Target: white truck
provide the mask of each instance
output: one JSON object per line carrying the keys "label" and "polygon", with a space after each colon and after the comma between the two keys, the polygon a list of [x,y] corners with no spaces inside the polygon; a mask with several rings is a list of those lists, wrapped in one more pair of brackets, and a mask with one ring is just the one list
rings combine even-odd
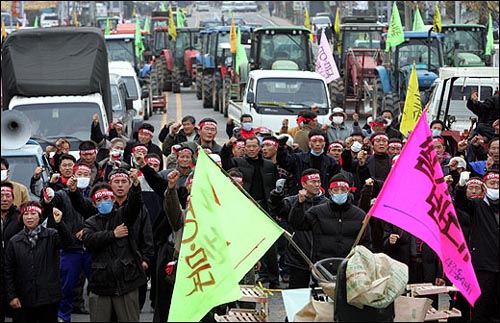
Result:
{"label": "white truck", "polygon": [[241,114],[250,114],[253,118],[253,123],[255,127],[263,126],[270,129],[277,134],[282,126],[283,119],[289,119],[291,127],[301,109],[302,110],[308,110],[313,107],[317,107],[318,122],[322,124],[328,124],[331,104],[326,80],[319,73],[307,71],[283,70],[254,70],[249,73],[248,79],[242,101],[232,100],[229,103],[228,115],[239,126]]}
{"label": "white truck", "polygon": [[460,132],[467,131],[471,126],[471,122],[472,118],[477,118],[466,106],[469,98],[472,92],[477,91],[479,100],[482,101],[491,96],[499,89],[499,69],[496,67],[444,67],[440,69],[439,76],[434,82],[431,88],[431,94],[428,103],[427,119],[430,122],[437,119],[444,122],[448,130]]}
{"label": "white truck", "polygon": [[2,93],[3,107],[24,113],[31,123],[31,139],[38,140],[44,149],[48,144],[52,145],[57,138],[63,137],[69,140],[71,153],[78,156],[78,146],[81,141],[90,139],[92,116],[97,113],[102,133],[107,133],[112,116],[111,98],[107,51],[104,38],[100,29],[92,27],[61,27],[24,30],[16,30],[5,41],[2,48]]}

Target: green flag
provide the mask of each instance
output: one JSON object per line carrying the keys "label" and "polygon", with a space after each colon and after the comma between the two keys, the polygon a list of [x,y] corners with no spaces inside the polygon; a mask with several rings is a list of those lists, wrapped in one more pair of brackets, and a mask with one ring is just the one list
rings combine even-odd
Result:
{"label": "green flag", "polygon": [[39,20],[38,16],[35,17],[34,28],[39,28]]}
{"label": "green flag", "polygon": [[166,12],[167,10],[164,3],[162,2],[161,1],[161,6],[160,10],[163,12]]}
{"label": "green flag", "polygon": [[[194,175],[189,205],[185,220],[173,294],[169,313],[168,322],[197,322],[215,306],[237,300],[242,297],[238,283],[275,242],[284,231],[250,199],[223,173],[221,168],[200,148]],[[187,307],[187,304],[195,304]]]}
{"label": "green flag", "polygon": [[399,13],[396,3],[394,1],[393,6],[392,13],[388,32],[386,42],[386,51],[389,51],[391,47],[395,47],[400,44],[404,42],[404,33]]}
{"label": "green flag", "polygon": [[488,29],[487,34],[485,53],[485,55],[492,55],[493,43],[493,25],[491,13],[489,15]]}
{"label": "green flag", "polygon": [[148,15],[145,19],[144,26],[143,30],[147,33],[149,34],[150,30],[150,20]]}
{"label": "green flag", "polygon": [[106,21],[106,25],[104,33],[104,35],[110,35],[111,33],[110,21],[109,16]]}
{"label": "green flag", "polygon": [[416,6],[414,15],[413,26],[412,31],[426,31],[426,29],[422,18],[418,6],[417,8]]}
{"label": "green flag", "polygon": [[179,8],[178,10],[177,8],[177,28],[181,28],[184,27],[185,16],[183,10]]}
{"label": "green flag", "polygon": [[241,44],[241,33],[240,28],[238,25],[237,32],[237,46],[235,58],[235,70],[238,75],[239,75],[240,70],[240,66],[248,64],[248,60],[246,52],[246,50],[243,44]]}
{"label": "green flag", "polygon": [[138,15],[136,17],[135,35],[134,40],[135,50],[135,54],[138,60],[141,61],[141,55],[145,48],[142,40],[142,36],[140,22]]}

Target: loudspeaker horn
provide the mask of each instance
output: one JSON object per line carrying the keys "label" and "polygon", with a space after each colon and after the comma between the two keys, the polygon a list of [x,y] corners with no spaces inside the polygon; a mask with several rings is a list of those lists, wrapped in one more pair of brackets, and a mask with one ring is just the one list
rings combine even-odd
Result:
{"label": "loudspeaker horn", "polygon": [[2,111],[1,118],[1,149],[17,149],[21,147],[28,142],[31,136],[31,123],[25,114],[19,111],[11,110]]}

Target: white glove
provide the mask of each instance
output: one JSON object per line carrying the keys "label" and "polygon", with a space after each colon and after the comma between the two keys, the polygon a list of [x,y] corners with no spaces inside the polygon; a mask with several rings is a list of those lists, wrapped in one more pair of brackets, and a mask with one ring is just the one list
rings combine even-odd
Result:
{"label": "white glove", "polygon": [[49,187],[44,187],[43,192],[44,200],[48,205],[54,197],[55,193],[53,189]]}
{"label": "white glove", "polygon": [[459,186],[465,186],[467,181],[468,181],[470,176],[470,172],[466,171],[463,171],[460,175],[459,182]]}
{"label": "white glove", "polygon": [[276,191],[277,193],[281,193],[283,190],[286,180],[287,179],[278,179],[276,182]]}

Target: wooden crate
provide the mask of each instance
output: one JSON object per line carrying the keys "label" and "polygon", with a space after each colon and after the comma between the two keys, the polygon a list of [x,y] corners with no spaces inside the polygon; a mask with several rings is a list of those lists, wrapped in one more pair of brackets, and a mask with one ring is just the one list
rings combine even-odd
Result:
{"label": "wooden crate", "polygon": [[242,296],[239,300],[241,302],[245,302],[256,303],[256,309],[240,309],[238,308],[230,309],[226,315],[215,315],[214,317],[217,322],[267,322],[268,318],[268,295],[260,287],[251,285],[240,285]]}

